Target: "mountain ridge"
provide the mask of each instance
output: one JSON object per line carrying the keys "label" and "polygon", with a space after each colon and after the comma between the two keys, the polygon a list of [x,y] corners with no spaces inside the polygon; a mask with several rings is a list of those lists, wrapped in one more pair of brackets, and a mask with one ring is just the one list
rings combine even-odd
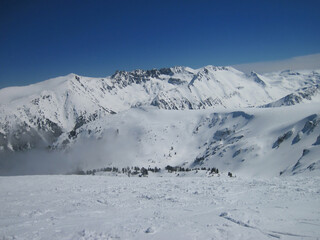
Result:
{"label": "mountain ridge", "polygon": [[[264,107],[270,108],[291,105],[320,102],[320,95],[318,90],[320,81],[320,71],[284,71],[272,73],[260,74],[254,72],[246,74],[231,67],[217,67],[209,65],[202,68],[194,69],[187,67],[177,67],[147,70],[119,71],[108,77],[102,78],[93,78],[81,76],[73,73],[28,86],[4,88],[0,90],[0,152],[4,157],[8,152],[22,152],[40,148],[46,148],[55,151],[70,149],[77,142],[88,137],[105,138],[99,132],[109,131],[107,123],[111,116],[135,109],[144,109],[151,114],[155,114],[153,109],[166,110],[161,112],[167,116],[171,110],[182,110],[187,118],[190,114],[189,110],[206,110],[215,112],[228,111],[242,111],[247,114],[246,109]],[[213,144],[210,148],[200,148],[202,152],[188,160],[188,164],[203,164],[199,159],[212,161],[213,152],[222,151],[230,149]],[[233,134],[222,128],[225,124],[221,121],[221,126],[210,138],[216,139],[219,134]],[[244,131],[247,125],[242,125],[236,121],[234,131]],[[235,149],[230,156],[234,159],[242,154],[241,150]],[[295,94],[300,97],[299,101],[285,101]],[[244,140],[235,135],[231,145]],[[122,119],[129,125],[133,124],[130,119]],[[227,117],[225,121],[232,123],[234,118]],[[190,122],[191,126],[196,127],[197,122]],[[114,136],[115,129],[108,133]],[[182,165],[181,159],[174,162]],[[142,135],[145,127],[141,127]],[[145,146],[142,151],[148,151]],[[139,139],[132,139],[133,143]]]}

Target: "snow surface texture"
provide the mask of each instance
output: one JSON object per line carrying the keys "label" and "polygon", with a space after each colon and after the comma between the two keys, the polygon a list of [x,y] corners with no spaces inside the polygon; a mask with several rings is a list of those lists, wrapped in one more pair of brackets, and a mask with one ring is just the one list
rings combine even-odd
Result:
{"label": "snow surface texture", "polygon": [[288,177],[265,179],[230,178],[224,175],[219,177],[156,177],[140,178],[93,176],[44,176],[0,177],[0,203],[1,207],[0,234],[0,239],[82,239],[200,239],[317,239],[320,235],[320,177]]}
{"label": "snow surface texture", "polygon": [[196,70],[186,67],[176,67],[157,70],[136,70],[131,72],[119,71],[107,78],[89,78],[72,74],[24,87],[5,88],[0,90],[0,175],[23,174],[41,174],[64,173],[80,168],[89,169],[112,165],[122,167],[137,165],[141,167],[150,165],[160,167],[171,165],[195,166],[202,165],[246,175],[261,175],[272,176],[296,174],[307,171],[313,174],[320,168],[319,149],[320,127],[319,123],[320,81],[320,72],[315,70],[293,71],[288,70],[279,72],[260,74],[255,73],[245,74],[231,67],[221,67],[207,66]]}

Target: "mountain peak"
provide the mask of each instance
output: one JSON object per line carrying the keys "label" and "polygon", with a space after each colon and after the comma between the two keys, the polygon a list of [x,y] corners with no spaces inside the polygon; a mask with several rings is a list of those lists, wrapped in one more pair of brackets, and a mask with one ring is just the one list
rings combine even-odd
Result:
{"label": "mountain peak", "polygon": [[[182,112],[182,110],[216,109],[241,109],[250,115],[251,107],[264,106],[271,102],[268,109],[262,110],[271,112],[270,107],[298,104],[305,102],[312,103],[320,100],[319,91],[320,75],[310,71],[300,71],[296,74],[285,73],[259,74],[253,72],[247,75],[231,67],[222,67],[209,65],[198,69],[178,66],[167,68],[144,70],[138,69],[131,71],[117,71],[112,76],[104,78],[90,78],[71,73],[65,76],[55,78],[39,83],[23,87],[14,87],[0,90],[0,155],[7,151],[26,151],[33,148],[48,146],[52,149],[63,149],[71,146],[84,136],[102,138],[105,130],[107,135],[118,137],[118,142],[123,133],[122,122],[127,121],[126,117],[139,119],[129,123],[135,126],[133,132],[130,124],[129,133],[124,136],[137,135],[136,144],[141,134],[148,139],[144,144],[148,145],[152,138],[158,139],[156,145],[162,143],[156,135],[148,135],[144,128],[144,122],[141,109],[146,110],[151,109],[159,121],[171,116],[179,116],[183,119],[201,114],[207,111]],[[206,160],[211,161],[211,157],[222,147],[219,158],[229,161],[236,158],[239,163],[243,161],[243,156],[254,157],[250,152],[255,148],[259,150],[259,146],[238,146],[237,142],[241,139],[248,139],[239,131],[253,119],[243,118],[244,114],[225,114],[221,113],[205,118],[203,123],[193,129],[188,128],[188,132],[200,132],[209,138],[193,151],[199,153],[197,162]],[[175,156],[174,152],[159,152],[159,156],[167,156],[167,159],[180,157],[179,153]],[[175,127],[168,129],[176,119],[161,132],[172,132]],[[191,122],[198,123],[201,119],[195,118]],[[279,143],[283,138],[285,133],[281,133]],[[136,125],[141,124],[141,129],[135,129]],[[176,113],[169,112],[169,110],[180,110]],[[156,108],[168,110],[157,112]],[[234,149],[229,148],[228,144],[233,144]],[[311,144],[316,142],[315,134]],[[223,158],[225,153],[230,154]],[[182,132],[187,132],[184,127]],[[208,130],[212,135],[207,135]],[[227,146],[222,144],[227,141]],[[154,117],[149,117],[154,121]]]}

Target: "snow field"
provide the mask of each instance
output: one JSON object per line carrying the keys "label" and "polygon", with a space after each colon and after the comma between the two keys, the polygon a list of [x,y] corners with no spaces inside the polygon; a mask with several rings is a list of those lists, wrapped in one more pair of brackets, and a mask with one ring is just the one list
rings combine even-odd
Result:
{"label": "snow field", "polygon": [[122,177],[61,175],[39,176],[0,177],[0,203],[1,209],[0,216],[0,238],[5,239],[184,239],[317,239],[320,235],[320,177],[288,177],[263,179],[230,178],[223,174],[219,177],[160,177],[134,178]]}

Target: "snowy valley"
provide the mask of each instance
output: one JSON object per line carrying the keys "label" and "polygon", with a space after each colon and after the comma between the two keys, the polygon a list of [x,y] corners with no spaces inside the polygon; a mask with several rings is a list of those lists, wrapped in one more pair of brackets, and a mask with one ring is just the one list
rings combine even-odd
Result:
{"label": "snowy valley", "polygon": [[[320,71],[284,71],[260,75],[256,73],[246,74],[231,67],[221,67],[208,66],[198,69],[181,67],[147,70],[136,70],[131,72],[117,71],[114,75],[104,78],[90,78],[72,74],[23,87],[11,87],[0,90],[0,152],[3,175],[10,169],[17,170],[17,174],[39,173],[66,173],[75,168],[87,169],[112,165],[116,167],[137,166],[143,167],[188,166],[217,167],[224,171],[233,171],[240,174],[277,176],[281,173],[290,175],[306,171],[311,173],[319,168],[319,160],[315,156],[319,154],[320,88]],[[49,169],[35,169],[33,165],[47,165]],[[29,164],[39,159],[38,164]]]}
{"label": "snowy valley", "polygon": [[[284,71],[260,74],[254,72],[246,74],[231,67],[206,66],[202,68],[176,67],[150,70],[118,71],[113,76],[102,78],[92,78],[71,74],[28,86],[0,89],[0,203],[1,207],[0,238],[7,239],[170,239],[173,235],[177,239],[315,239],[320,238],[320,177],[320,70]],[[108,167],[125,168],[133,166],[162,169],[157,173],[151,172],[145,177],[129,177],[121,172],[114,174],[100,172],[94,175],[58,175]],[[167,165],[200,170],[180,173],[165,171]],[[219,173],[209,174],[203,168],[219,169]],[[228,172],[232,172],[233,177],[228,177]]]}

